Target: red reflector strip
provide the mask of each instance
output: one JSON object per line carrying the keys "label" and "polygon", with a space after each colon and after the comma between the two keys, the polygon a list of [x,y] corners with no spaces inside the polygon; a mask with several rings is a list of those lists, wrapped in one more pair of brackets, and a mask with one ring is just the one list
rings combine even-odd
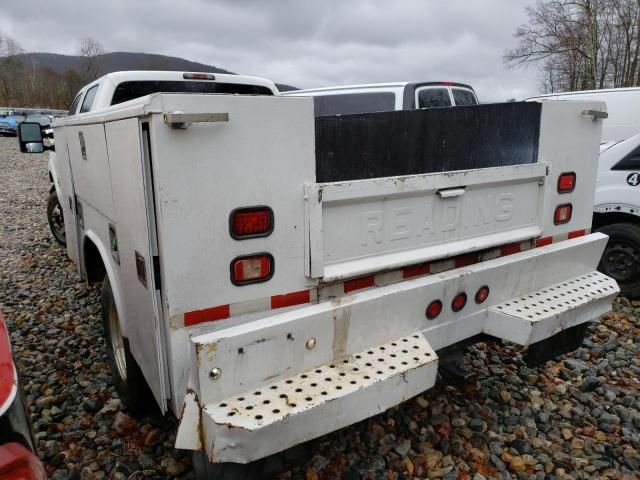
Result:
{"label": "red reflector strip", "polygon": [[350,292],[356,290],[372,287],[375,285],[375,276],[369,276],[365,277],[362,277],[354,280],[344,281],[344,292],[345,294]]}
{"label": "red reflector strip", "polygon": [[536,247],[540,247],[552,244],[553,242],[553,238],[551,237],[546,237],[542,238],[536,239]]}
{"label": "red reflector strip", "polygon": [[506,256],[521,252],[521,245],[519,244],[510,244],[512,245],[508,245],[501,247],[500,252],[500,256]]}
{"label": "red reflector strip", "polygon": [[430,264],[422,264],[419,265],[412,266],[403,268],[403,279],[406,279],[415,277],[428,274],[430,273]]}
{"label": "red reflector strip", "polygon": [[190,326],[201,323],[229,318],[230,314],[230,305],[224,305],[196,311],[184,313],[184,326]]}
{"label": "red reflector strip", "polygon": [[454,266],[455,268],[459,268],[479,263],[480,260],[478,255],[462,255],[462,256],[456,257],[454,260]]}
{"label": "red reflector strip", "polygon": [[578,230],[574,231],[568,233],[568,239],[570,239],[580,237],[585,235],[587,230],[583,229],[582,230]]}
{"label": "red reflector strip", "polygon": [[271,308],[274,309],[308,303],[310,302],[310,290],[304,290],[302,291],[289,293],[289,294],[273,296],[271,298]]}

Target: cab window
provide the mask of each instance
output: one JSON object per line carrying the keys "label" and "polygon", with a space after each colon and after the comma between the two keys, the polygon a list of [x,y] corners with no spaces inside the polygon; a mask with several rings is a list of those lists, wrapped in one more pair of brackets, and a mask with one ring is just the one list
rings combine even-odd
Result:
{"label": "cab window", "polygon": [[447,107],[452,105],[448,89],[443,87],[430,87],[418,90],[417,95],[417,108]]}
{"label": "cab window", "polygon": [[88,90],[84,98],[80,111],[80,113],[84,113],[90,111],[93,102],[96,94],[97,93],[98,85],[95,85]]}
{"label": "cab window", "polygon": [[259,95],[273,95],[273,93],[269,88],[257,85],[216,82],[186,81],[168,81],[147,80],[143,81],[128,81],[120,83],[116,88],[112,98],[111,105],[114,105],[155,93],[207,93],[230,94]]}
{"label": "cab window", "polygon": [[322,95],[314,96],[314,108],[315,116],[325,116],[343,114],[355,114],[395,110],[395,94],[392,92],[367,92],[365,93],[357,93],[326,95]]}
{"label": "cab window", "polygon": [[456,106],[474,105],[478,104],[477,100],[474,94],[469,90],[458,88],[452,88],[452,92]]}
{"label": "cab window", "polygon": [[74,115],[76,112],[82,95],[79,93],[75,98],[72,103],[69,109],[68,115]]}

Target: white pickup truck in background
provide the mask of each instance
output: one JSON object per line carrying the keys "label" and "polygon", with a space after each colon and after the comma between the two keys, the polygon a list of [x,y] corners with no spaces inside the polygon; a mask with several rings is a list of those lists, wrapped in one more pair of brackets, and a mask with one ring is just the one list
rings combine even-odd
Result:
{"label": "white pickup truck in background", "polygon": [[[197,478],[259,478],[260,459],[376,414],[434,386],[441,354],[490,336],[528,346],[531,359],[539,361],[578,347],[589,321],[608,311],[618,289],[614,280],[595,271],[608,237],[590,233],[601,124],[602,103],[531,102],[315,117],[312,98],[279,96],[271,81],[213,75],[198,79],[198,93],[156,93],[116,103],[112,87],[110,106],[82,111],[92,87],[84,89],[69,117],[55,123],[54,181],[64,214],[67,250],[88,283],[101,283],[105,335],[118,392],[132,408],[147,409],[149,389],[163,413],[170,411],[180,420],[175,447],[193,450]],[[43,144],[34,125],[25,124],[20,130],[23,151],[42,151]],[[116,82],[109,75],[95,85]]]}

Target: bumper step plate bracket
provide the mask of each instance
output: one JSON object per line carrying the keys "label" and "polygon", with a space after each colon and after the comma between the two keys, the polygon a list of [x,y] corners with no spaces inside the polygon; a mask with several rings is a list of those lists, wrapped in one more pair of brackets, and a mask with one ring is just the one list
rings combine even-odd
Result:
{"label": "bumper step plate bracket", "polygon": [[340,358],[297,375],[205,406],[203,412],[207,449],[211,460],[217,462],[235,461],[245,462],[271,454],[364,419],[381,412],[432,387],[436,380],[438,357],[423,335],[419,332],[346,357]]}

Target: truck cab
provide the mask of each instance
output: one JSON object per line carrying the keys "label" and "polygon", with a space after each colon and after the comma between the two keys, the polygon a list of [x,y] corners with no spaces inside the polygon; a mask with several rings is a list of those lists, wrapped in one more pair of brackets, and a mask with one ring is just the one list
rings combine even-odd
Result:
{"label": "truck cab", "polygon": [[316,116],[365,113],[378,111],[409,110],[425,108],[478,105],[478,100],[472,86],[454,82],[398,82],[393,83],[366,84],[329,87],[325,88],[298,90],[283,92],[282,96],[311,96],[314,100],[314,110]]}

